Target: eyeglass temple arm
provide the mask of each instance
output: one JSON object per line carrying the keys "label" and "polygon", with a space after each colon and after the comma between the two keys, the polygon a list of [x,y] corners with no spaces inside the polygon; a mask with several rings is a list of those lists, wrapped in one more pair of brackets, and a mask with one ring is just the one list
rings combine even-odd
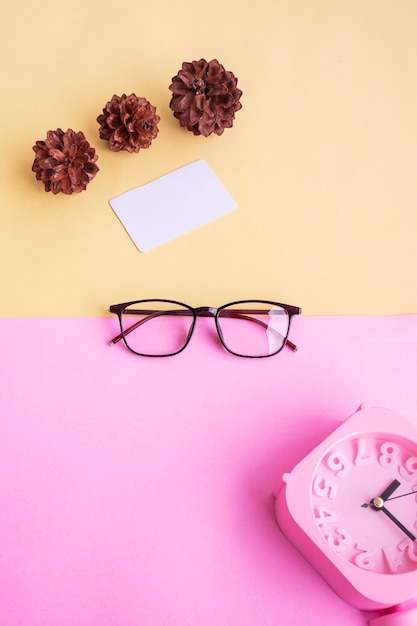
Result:
{"label": "eyeglass temple arm", "polygon": [[[124,335],[128,335],[134,330],[142,325],[146,322],[159,316],[168,313],[165,311],[146,311],[146,313],[150,313],[148,316],[136,322],[131,326],[124,331]],[[123,339],[123,333],[121,333],[109,341],[109,345],[113,345],[117,343]],[[190,312],[174,312],[170,311],[170,313],[173,313],[177,315],[181,314],[184,315],[193,314]],[[134,315],[138,314],[138,311],[131,310],[133,311],[123,312],[126,314],[130,314]]]}
{"label": "eyeglass temple arm", "polygon": [[[145,311],[150,314],[146,317],[136,322],[124,331],[124,335],[126,336],[146,322],[151,320],[161,315],[170,314],[181,316],[192,315],[192,311],[177,310],[179,311]],[[240,319],[244,319],[258,324],[278,335],[282,339],[283,335],[273,328],[269,328],[267,324],[242,312],[234,310],[236,311],[228,311],[224,313],[224,316],[233,317]],[[121,333],[109,341],[109,345],[114,345],[123,339],[123,333]],[[298,351],[298,346],[288,339],[286,341],[286,345],[294,351]],[[211,311],[201,311],[199,314],[206,317],[212,316]],[[132,310],[126,313],[134,315],[140,312]]]}

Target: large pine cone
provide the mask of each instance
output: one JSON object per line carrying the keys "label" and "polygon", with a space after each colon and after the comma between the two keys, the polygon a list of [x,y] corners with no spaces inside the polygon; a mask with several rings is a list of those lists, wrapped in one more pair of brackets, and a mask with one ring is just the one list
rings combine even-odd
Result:
{"label": "large pine cone", "polygon": [[99,170],[96,162],[98,157],[86,139],[83,132],[74,132],[71,128],[64,132],[59,127],[56,131],[47,131],[47,138],[43,141],[37,141],[33,149],[36,155],[31,169],[36,173],[36,178],[44,183],[45,191],[50,191],[54,194],[61,192],[68,194],[85,190],[88,184],[94,177]]}
{"label": "large pine cone", "polygon": [[156,113],[156,108],[144,98],[138,97],[134,94],[128,96],[124,94],[121,96],[113,95],[112,99],[107,102],[102,114],[96,118],[100,126],[99,132],[101,138],[109,141],[109,148],[113,151],[125,150],[131,153],[138,152],[142,148],[149,148],[153,139],[157,136],[160,118]]}
{"label": "large pine cone", "polygon": [[208,136],[212,133],[219,135],[223,134],[224,129],[232,127],[235,114],[242,106],[239,100],[242,94],[241,90],[237,88],[237,79],[232,72],[228,71],[216,60],[208,62],[204,59],[197,61],[183,63],[182,68],[176,76],[172,78],[172,83],[169,88],[173,93],[170,103],[170,107],[181,124],[196,135]]}

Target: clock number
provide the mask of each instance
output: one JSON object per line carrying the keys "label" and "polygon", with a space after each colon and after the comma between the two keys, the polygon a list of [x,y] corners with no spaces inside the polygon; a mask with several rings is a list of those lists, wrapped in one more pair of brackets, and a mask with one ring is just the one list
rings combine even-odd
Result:
{"label": "clock number", "polygon": [[414,456],[407,459],[405,463],[405,467],[400,467],[399,472],[403,479],[410,481],[414,479],[417,473],[417,457]]}
{"label": "clock number", "polygon": [[365,441],[362,439],[357,439],[357,453],[354,462],[355,466],[361,466],[369,464],[374,462],[374,458],[372,456],[365,454]]}
{"label": "clock number", "polygon": [[378,459],[381,466],[386,467],[391,467],[396,464],[399,453],[399,447],[394,443],[388,441],[383,443],[380,447],[380,455]]}
{"label": "clock number", "polygon": [[330,499],[335,499],[337,491],[337,485],[329,480],[325,479],[321,476],[317,475],[314,480],[313,485],[313,490],[316,495],[322,497],[327,497]]}
{"label": "clock number", "polygon": [[393,573],[397,571],[397,570],[401,565],[401,558],[397,555],[396,557],[395,555],[392,548],[388,546],[389,547],[384,547],[383,546],[382,551],[391,573]]}
{"label": "clock number", "polygon": [[417,562],[416,545],[416,543],[409,538],[407,536],[397,547],[400,551],[405,552],[408,558],[413,562]]}
{"label": "clock number", "polygon": [[329,509],[323,506],[318,506],[317,509],[318,514],[315,519],[316,519],[316,523],[320,526],[326,526],[329,524],[338,523],[339,519],[338,515]]}
{"label": "clock number", "polygon": [[338,528],[334,530],[336,536],[327,536],[326,538],[330,546],[337,552],[341,552],[345,550],[347,546],[351,544],[352,540],[351,536],[342,528]]}
{"label": "clock number", "polygon": [[363,569],[368,570],[372,570],[375,566],[375,561],[371,557],[376,553],[376,549],[365,545],[358,542],[355,547],[361,552],[355,556],[354,560],[356,565]]}
{"label": "clock number", "polygon": [[337,477],[342,477],[346,476],[349,472],[351,467],[348,459],[344,455],[335,452],[331,454],[328,458],[327,463],[329,468],[335,472]]}

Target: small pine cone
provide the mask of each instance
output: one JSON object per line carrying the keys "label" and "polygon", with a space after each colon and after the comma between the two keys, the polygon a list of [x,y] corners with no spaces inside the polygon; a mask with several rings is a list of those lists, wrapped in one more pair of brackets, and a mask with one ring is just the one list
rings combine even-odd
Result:
{"label": "small pine cone", "polygon": [[96,118],[100,126],[99,132],[101,138],[109,141],[109,148],[113,151],[125,150],[131,153],[136,152],[143,148],[149,148],[153,139],[157,136],[159,130],[157,126],[161,118],[156,114],[156,108],[145,99],[134,94],[128,96],[124,94],[120,97],[114,94],[111,100],[107,102],[102,114]]}
{"label": "small pine cone", "polygon": [[242,91],[237,88],[237,79],[232,72],[228,71],[216,60],[208,62],[204,59],[197,61],[183,63],[182,68],[176,76],[172,78],[172,83],[169,88],[173,94],[169,105],[175,116],[180,122],[181,126],[185,127],[196,135],[208,136],[212,133],[219,135],[223,134],[224,129],[232,127],[236,111],[242,108],[240,101]]}
{"label": "small pine cone", "polygon": [[98,166],[95,164],[98,158],[93,147],[87,141],[83,132],[74,132],[71,128],[64,132],[59,127],[56,131],[48,130],[47,137],[44,141],[37,141],[33,149],[36,155],[31,169],[36,173],[36,178],[44,183],[45,191],[50,191],[54,194],[61,192],[68,194],[85,190],[88,184],[94,177],[99,170]]}

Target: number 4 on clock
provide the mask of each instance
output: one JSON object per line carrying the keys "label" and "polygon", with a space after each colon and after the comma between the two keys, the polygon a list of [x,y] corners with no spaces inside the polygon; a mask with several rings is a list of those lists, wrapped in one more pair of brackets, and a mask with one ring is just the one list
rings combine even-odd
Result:
{"label": "number 4 on clock", "polygon": [[327,508],[323,506],[317,506],[317,514],[315,518],[316,522],[319,526],[327,526],[327,525],[339,522],[339,516],[334,512]]}

